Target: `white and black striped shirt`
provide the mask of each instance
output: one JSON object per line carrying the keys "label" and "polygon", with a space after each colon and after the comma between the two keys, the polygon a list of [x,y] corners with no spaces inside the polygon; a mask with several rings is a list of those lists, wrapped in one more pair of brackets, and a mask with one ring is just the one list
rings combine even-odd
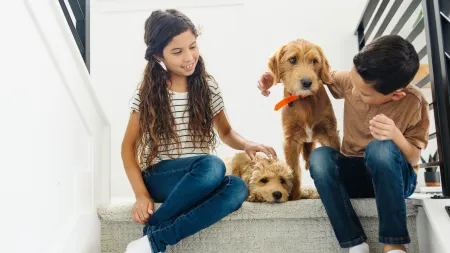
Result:
{"label": "white and black striped shirt", "polygon": [[[180,141],[181,148],[179,152],[174,142],[170,143],[165,153],[160,152],[153,163],[156,163],[163,160],[168,160],[178,158],[192,157],[192,156],[208,154],[211,152],[210,147],[204,146],[207,144],[203,144],[203,147],[199,147],[198,143],[194,149],[192,137],[190,135],[188,129],[189,118],[188,105],[188,92],[176,92],[168,90],[171,98],[171,110],[175,121],[175,125],[178,137]],[[208,84],[211,90],[210,103],[212,111],[214,116],[224,109],[224,104],[222,94],[220,88],[216,82],[210,81]],[[130,103],[131,112],[135,111],[139,112],[139,106],[140,100],[138,92],[136,92],[133,97]],[[148,165],[142,162],[141,166],[143,170]],[[162,143],[167,143],[167,142],[161,139]]]}

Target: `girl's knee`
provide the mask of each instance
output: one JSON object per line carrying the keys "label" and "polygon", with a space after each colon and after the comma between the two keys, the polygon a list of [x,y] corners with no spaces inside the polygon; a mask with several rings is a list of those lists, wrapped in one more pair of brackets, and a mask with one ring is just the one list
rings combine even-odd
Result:
{"label": "girl's knee", "polygon": [[205,186],[209,187],[216,187],[221,184],[225,176],[226,168],[224,162],[219,158],[215,156],[211,155],[205,155],[198,160],[193,166],[197,169],[192,173],[199,173]]}
{"label": "girl's knee", "polygon": [[227,188],[228,192],[227,194],[229,197],[229,205],[233,207],[234,209],[238,209],[247,198],[248,196],[248,189],[247,185],[240,177],[234,176],[227,176],[226,179],[228,184]]}

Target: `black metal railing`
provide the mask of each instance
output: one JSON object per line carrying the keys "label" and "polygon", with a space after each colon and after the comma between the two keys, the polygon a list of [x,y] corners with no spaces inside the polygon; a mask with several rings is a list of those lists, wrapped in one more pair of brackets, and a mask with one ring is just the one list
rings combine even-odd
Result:
{"label": "black metal railing", "polygon": [[[426,46],[418,50],[419,58],[423,59],[427,54],[429,66],[429,74],[424,77],[415,84],[420,89],[430,82],[431,86],[433,100],[430,104],[430,110],[433,110],[435,119],[436,132],[430,134],[429,139],[436,139],[438,148],[439,162],[425,163],[420,165],[420,167],[440,166],[442,194],[441,198],[450,198],[450,91],[449,79],[450,67],[450,0],[412,0],[401,15],[394,27],[389,34],[398,34],[403,28],[414,12],[421,6],[423,15],[416,23],[406,38],[408,41],[413,42],[425,29],[426,41]],[[356,31],[358,46],[360,50],[365,46],[378,23],[381,22],[375,34],[374,38],[384,35],[387,27],[403,2],[402,0],[394,0],[388,11],[389,0],[369,0],[361,17]],[[386,10],[387,12],[383,20],[379,21]]]}
{"label": "black metal railing", "polygon": [[[81,55],[85,63],[89,72],[90,67],[89,65],[90,61],[89,54],[89,11],[88,13],[89,0],[58,0],[63,12],[74,39],[77,45]],[[70,12],[73,13],[74,18],[75,22],[72,20]],[[65,3],[68,2],[69,6]]]}

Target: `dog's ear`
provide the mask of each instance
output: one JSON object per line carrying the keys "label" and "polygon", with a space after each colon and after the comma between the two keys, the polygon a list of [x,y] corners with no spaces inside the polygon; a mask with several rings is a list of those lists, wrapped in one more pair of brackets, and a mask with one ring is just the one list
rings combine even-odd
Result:
{"label": "dog's ear", "polygon": [[259,162],[255,160],[254,160],[250,162],[250,166],[255,170],[255,169],[259,169],[260,165],[261,165],[260,162]]}
{"label": "dog's ear", "polygon": [[331,74],[330,70],[331,71],[329,63],[323,52],[322,47],[321,49],[318,45],[317,48],[317,49],[321,57],[322,63],[322,67],[320,73],[320,78],[324,84],[330,84],[332,81]]}
{"label": "dog's ear", "polygon": [[268,66],[274,78],[274,84],[279,83],[281,80],[281,75],[279,65],[281,59],[284,53],[286,45],[282,45],[269,59]]}
{"label": "dog's ear", "polygon": [[246,184],[248,185],[252,182],[251,181],[253,174],[253,170],[249,169],[245,169],[241,176],[241,177]]}

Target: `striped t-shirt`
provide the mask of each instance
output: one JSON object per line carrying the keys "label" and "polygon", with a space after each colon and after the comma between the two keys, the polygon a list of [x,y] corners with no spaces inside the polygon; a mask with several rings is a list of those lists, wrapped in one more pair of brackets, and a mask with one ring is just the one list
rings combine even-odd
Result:
{"label": "striped t-shirt", "polygon": [[[193,142],[188,130],[189,121],[188,102],[188,92],[176,92],[169,90],[169,95],[171,98],[171,110],[174,118],[176,130],[181,145],[179,152],[175,142],[172,140],[167,149],[166,153],[159,152],[158,155],[153,162],[153,164],[163,160],[168,160],[176,158],[184,158],[199,155],[209,154],[211,150],[204,143],[202,148],[197,144],[195,149],[193,143]],[[210,105],[214,116],[224,109],[224,105],[222,95],[220,88],[216,82],[211,81],[207,82],[211,91],[210,101]],[[130,103],[131,111],[139,111],[139,106],[140,100],[138,90],[134,95]],[[141,164],[142,170],[148,165],[143,162]],[[161,143],[165,143],[163,139]],[[147,155],[149,149],[147,147]]]}

